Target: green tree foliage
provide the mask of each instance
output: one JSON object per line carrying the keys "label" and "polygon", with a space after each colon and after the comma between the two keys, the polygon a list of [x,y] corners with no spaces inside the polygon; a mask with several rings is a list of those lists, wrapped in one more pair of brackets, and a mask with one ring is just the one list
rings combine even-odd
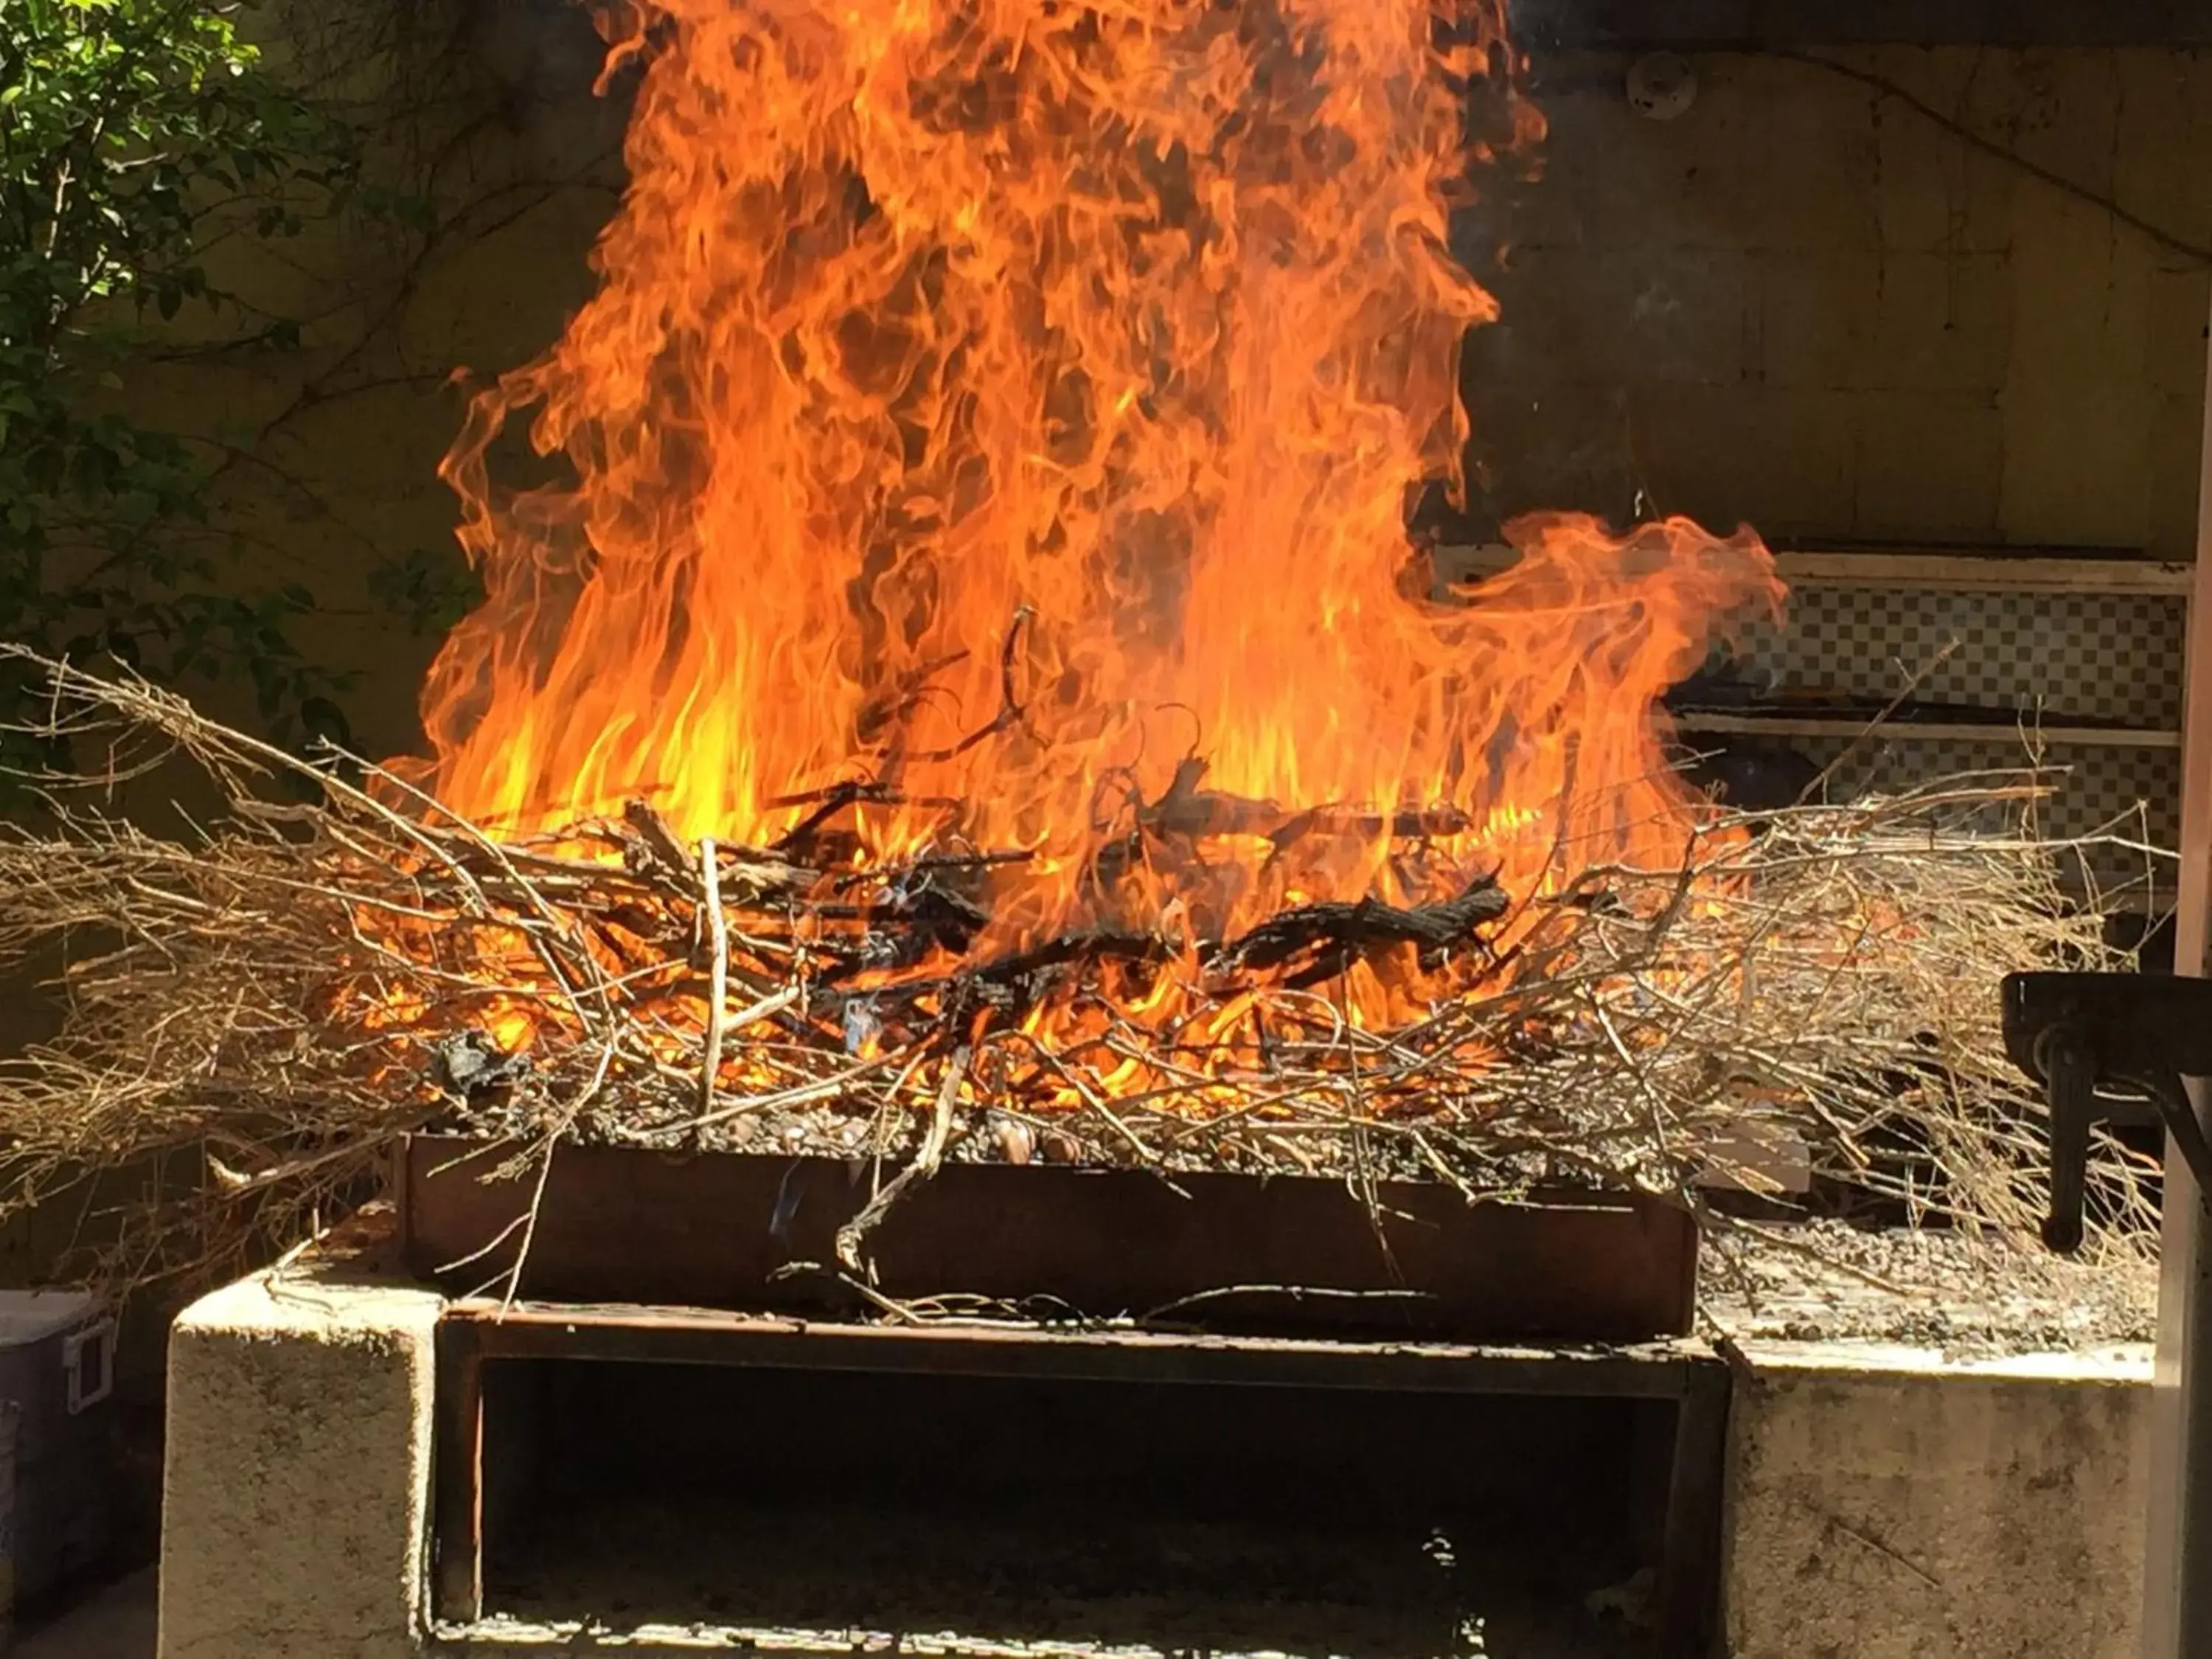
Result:
{"label": "green tree foliage", "polygon": [[[210,489],[229,459],[219,445],[143,424],[122,410],[118,373],[155,324],[197,306],[234,308],[249,343],[282,350],[297,344],[296,325],[246,308],[210,281],[210,252],[235,238],[286,238],[346,200],[359,174],[355,134],[281,82],[240,28],[241,6],[201,0],[0,0],[0,634],[80,658],[102,651],[161,678],[205,672],[250,675],[267,718],[295,730],[336,720],[325,680],[291,644],[287,626],[313,602],[302,589],[255,583],[210,514]],[[0,717],[22,688],[0,684]]]}

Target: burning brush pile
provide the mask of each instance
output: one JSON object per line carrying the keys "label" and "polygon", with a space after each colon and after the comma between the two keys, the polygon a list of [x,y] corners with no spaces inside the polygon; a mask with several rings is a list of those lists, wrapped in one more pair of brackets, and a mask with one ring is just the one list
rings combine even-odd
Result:
{"label": "burning brush pile", "polygon": [[[407,1130],[435,1126],[514,1142],[526,1164],[566,1140],[874,1155],[918,1179],[947,1157],[1428,1176],[1480,1194],[1561,1181],[1693,1193],[1716,1172],[1756,1182],[1782,1146],[1863,1181],[1881,1146],[1910,1146],[1946,1176],[1924,1201],[2002,1221],[2026,1212],[2033,1137],[1995,1030],[1999,973],[2100,949],[2059,889],[2064,853],[2021,830],[2034,781],[1984,780],[1900,801],[1731,814],[1686,788],[1658,703],[1741,620],[1781,598],[1757,538],[1553,514],[1512,526],[1518,563],[1473,587],[1444,585],[1403,528],[1414,490],[1455,486],[1466,435],[1457,347],[1496,307],[1446,246],[1473,177],[1527,156],[1540,137],[1496,0],[1140,0],[1127,5],[786,5],[656,0],[611,9],[610,73],[634,94],[628,194],[595,255],[601,288],[548,356],[482,390],[445,468],[488,599],[447,642],[425,693],[428,761],[351,772],[294,761],[148,687],[54,665],[54,726],[109,779],[181,754],[203,766],[228,804],[204,834],[164,841],[61,795],[56,828],[0,846],[0,943],[70,937],[68,1028],[0,1087],[0,1126],[23,1190],[157,1149],[205,1149],[207,1182],[176,1215],[198,1241],[211,1220],[302,1230]],[[538,482],[500,483],[495,443],[526,410]]]}
{"label": "burning brush pile", "polygon": [[[841,790],[764,847],[683,840],[650,804],[548,832],[498,837],[381,772],[359,787],[219,726],[160,690],[57,668],[54,731],[110,745],[111,778],[189,758],[225,792],[223,820],[194,839],[157,838],[82,801],[62,805],[58,831],[0,842],[0,950],[70,939],[66,1031],[0,1078],[0,1116],[17,1201],[82,1174],[165,1152],[204,1166],[177,1195],[130,1203],[118,1267],[134,1278],[206,1261],[256,1233],[304,1237],[370,1192],[397,1136],[432,1128],[512,1143],[525,1175],[566,1141],[872,1158],[886,1198],[947,1158],[1324,1174],[1352,1182],[1434,1178],[1477,1196],[1565,1185],[1659,1190],[1692,1203],[1712,1177],[1768,1192],[1790,1164],[1970,1222],[2027,1224],[2039,1208],[2039,1107],[2004,1060],[1992,988],[2003,969],[2099,957],[2098,929],[2061,890],[2064,846],[1990,832],[1993,816],[2031,816],[2038,781],[1980,778],[1890,801],[1692,816],[1666,864],[1575,860],[1562,836],[1541,878],[1519,887],[1444,850],[1474,831],[1441,813],[1376,823],[1307,811],[1274,824],[1269,856],[1291,860],[1308,839],[1382,842],[1391,870],[1437,871],[1433,897],[1291,900],[1245,927],[1182,902],[994,945],[1000,907],[1028,899],[1035,858],[953,841],[878,863],[829,822],[863,804]],[[1089,879],[1103,885],[1252,830],[1253,804],[1208,793],[1191,764],[1096,854]],[[2111,1148],[2107,1188],[2130,1205],[2136,1173]]]}

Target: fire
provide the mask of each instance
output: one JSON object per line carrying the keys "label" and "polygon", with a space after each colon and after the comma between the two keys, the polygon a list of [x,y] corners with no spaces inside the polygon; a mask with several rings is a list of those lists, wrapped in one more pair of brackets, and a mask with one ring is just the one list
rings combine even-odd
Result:
{"label": "fire", "polygon": [[[1511,526],[1519,562],[1468,591],[1440,592],[1403,526],[1411,489],[1456,477],[1465,440],[1458,341],[1497,307],[1446,250],[1470,155],[1535,142],[1541,122],[1515,92],[1503,0],[641,0],[610,19],[613,64],[638,70],[627,197],[596,253],[601,288],[550,354],[482,392],[446,465],[489,599],[447,644],[425,693],[438,794],[478,821],[518,834],[613,815],[643,797],[682,835],[766,846],[799,828],[843,836],[848,871],[891,867],[939,848],[1006,850],[975,956],[1109,922],[1220,939],[1297,902],[1366,896],[1400,904],[1449,897],[1484,871],[1521,896],[1600,861],[1671,864],[1697,806],[1668,767],[1656,700],[1705,656],[1716,623],[1778,592],[1759,542],[1669,520],[1616,535],[1585,517],[1542,516]],[[526,410],[532,443],[563,476],[527,489],[494,482],[490,447]],[[1502,111],[1492,138],[1469,131],[1476,104]]]}

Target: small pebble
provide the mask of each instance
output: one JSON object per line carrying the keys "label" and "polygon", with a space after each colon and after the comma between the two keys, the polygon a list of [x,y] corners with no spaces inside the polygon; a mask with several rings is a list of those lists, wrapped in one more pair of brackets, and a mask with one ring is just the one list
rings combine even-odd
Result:
{"label": "small pebble", "polygon": [[995,1140],[1007,1162],[1013,1164],[1028,1164],[1031,1160],[1035,1147],[1035,1138],[1028,1126],[1017,1119],[994,1115],[994,1127]]}

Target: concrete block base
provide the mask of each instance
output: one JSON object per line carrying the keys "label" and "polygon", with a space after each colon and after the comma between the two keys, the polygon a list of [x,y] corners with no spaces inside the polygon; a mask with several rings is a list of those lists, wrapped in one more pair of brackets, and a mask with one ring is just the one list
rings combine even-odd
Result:
{"label": "concrete block base", "polygon": [[[1950,1365],[1929,1352],[1841,1344],[1747,1346],[1751,1374],[1737,1377],[1726,1455],[1725,1597],[1729,1651],[1743,1659],[2124,1659],[2137,1626],[2150,1362],[2147,1350]],[[427,1606],[437,1295],[419,1288],[296,1273],[253,1278],[210,1296],[184,1314],[173,1334],[160,1620],[161,1659],[405,1659],[434,1651],[495,1654],[607,1645],[647,1652],[729,1645],[703,1632],[532,1632],[499,1623],[473,1635],[433,1632]]]}
{"label": "concrete block base", "polygon": [[423,1651],[435,1332],[442,1301],[433,1291],[295,1273],[256,1276],[209,1296],[180,1316],[172,1337],[159,1616],[161,1659],[395,1659]]}
{"label": "concrete block base", "polygon": [[1730,1412],[1725,1565],[1729,1652],[1743,1659],[2133,1659],[2139,1623],[2151,1356],[2147,1347],[1952,1365],[1930,1351],[1859,1345],[1747,1345],[1757,1380],[1739,1379]]}

